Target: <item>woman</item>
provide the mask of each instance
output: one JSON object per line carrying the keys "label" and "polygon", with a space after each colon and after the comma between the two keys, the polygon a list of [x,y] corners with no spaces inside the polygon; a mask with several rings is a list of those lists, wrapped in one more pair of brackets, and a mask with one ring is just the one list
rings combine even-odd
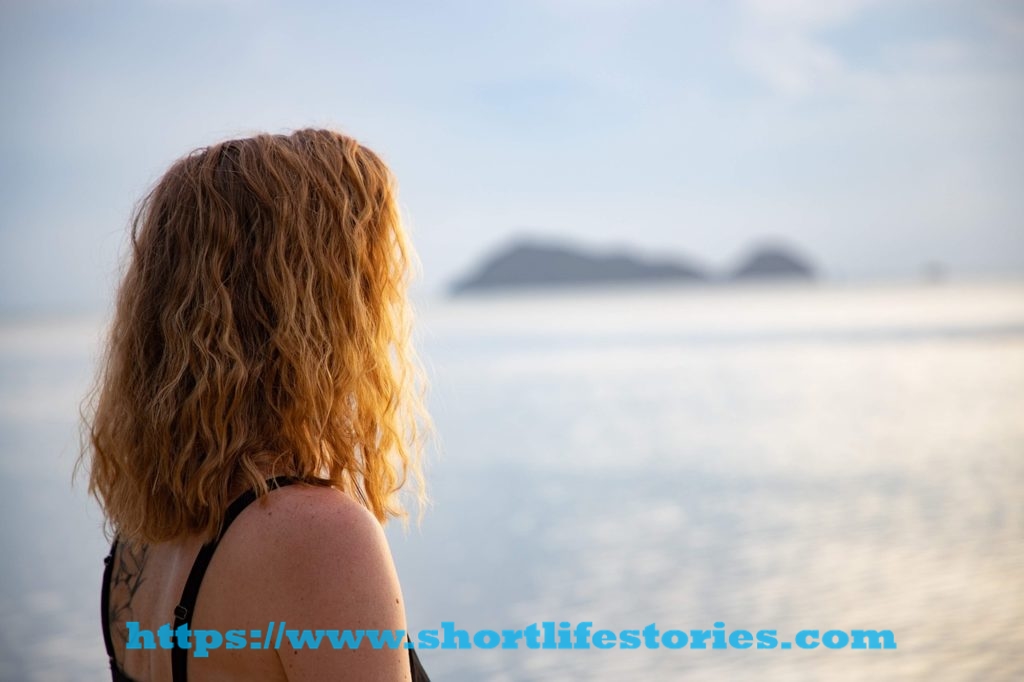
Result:
{"label": "woman", "polygon": [[[324,130],[302,130],[290,135],[260,135],[200,149],[175,163],[141,205],[133,223],[131,261],[120,288],[104,364],[85,419],[91,491],[100,502],[115,537],[102,586],[104,632],[114,680],[426,680],[413,650],[400,648],[305,646],[284,630],[406,630],[402,594],[381,524],[405,513],[396,495],[409,479],[423,502],[419,435],[425,422],[405,296],[412,253],[401,226],[392,174],[373,152],[344,135]],[[223,642],[200,657],[187,639],[168,650],[156,632],[167,626],[235,634],[235,647]]]}

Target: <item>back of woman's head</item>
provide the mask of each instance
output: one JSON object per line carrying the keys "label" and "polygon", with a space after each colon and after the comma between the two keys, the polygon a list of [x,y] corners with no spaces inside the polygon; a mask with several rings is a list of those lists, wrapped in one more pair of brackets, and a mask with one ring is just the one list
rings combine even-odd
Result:
{"label": "back of woman's head", "polygon": [[97,496],[113,529],[127,539],[155,542],[194,533],[210,536],[218,529],[234,485],[263,488],[267,471],[329,482],[358,497],[381,521],[403,512],[395,494],[411,474],[422,497],[417,426],[423,414],[405,296],[412,255],[401,225],[392,174],[378,156],[349,137],[325,130],[302,130],[290,135],[264,135],[224,142],[194,152],[175,163],[137,209],[131,232],[132,256],[120,288],[102,370],[85,418],[91,491]]}

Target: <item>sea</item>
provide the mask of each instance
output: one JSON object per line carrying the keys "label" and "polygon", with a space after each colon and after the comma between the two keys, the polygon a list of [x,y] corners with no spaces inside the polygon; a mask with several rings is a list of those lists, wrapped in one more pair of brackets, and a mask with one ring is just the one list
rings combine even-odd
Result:
{"label": "sea", "polygon": [[[403,588],[410,629],[515,630],[537,623],[593,623],[593,630],[775,630],[780,642],[803,630],[891,630],[896,649],[580,649],[438,649],[419,652],[432,679],[460,682],[550,680],[931,680],[1024,680],[1024,280],[942,282],[834,283],[534,291],[420,300],[415,333],[427,375],[434,430],[425,458],[431,504],[406,527],[392,521],[387,531]],[[102,313],[0,317],[0,681],[102,680],[107,674],[99,621],[99,587],[106,546],[99,509],[72,475],[78,451],[78,408],[94,374],[106,318]]]}

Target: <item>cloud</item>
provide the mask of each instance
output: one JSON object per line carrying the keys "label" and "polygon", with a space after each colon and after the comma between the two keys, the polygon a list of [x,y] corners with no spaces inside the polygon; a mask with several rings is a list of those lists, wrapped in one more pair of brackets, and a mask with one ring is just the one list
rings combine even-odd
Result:
{"label": "cloud", "polygon": [[58,301],[100,290],[87,284],[113,269],[114,255],[131,203],[177,154],[224,136],[310,124],[339,126],[381,152],[396,170],[432,289],[509,232],[528,227],[600,243],[616,240],[725,258],[764,230],[785,234],[848,272],[905,271],[916,266],[916,245],[925,245],[955,268],[962,262],[1020,269],[1024,137],[1018,122],[1024,115],[1024,6],[993,0],[692,0],[684,3],[644,0],[404,3],[400,13],[375,3],[262,3],[257,12],[226,1],[158,0],[123,5],[23,4],[0,29],[0,76],[9,100],[0,146],[0,304],[32,298]]}
{"label": "cloud", "polygon": [[739,61],[778,93],[789,95],[802,95],[807,94],[845,77],[848,67],[837,51],[829,46],[821,37],[822,33],[850,21],[872,6],[877,4],[879,0],[831,0],[827,2],[812,0],[743,0],[739,3],[740,21],[734,46]]}

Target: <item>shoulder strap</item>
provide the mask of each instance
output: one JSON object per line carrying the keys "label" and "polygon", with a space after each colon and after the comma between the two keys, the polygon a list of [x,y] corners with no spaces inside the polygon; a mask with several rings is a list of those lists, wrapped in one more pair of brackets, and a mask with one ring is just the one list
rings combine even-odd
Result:
{"label": "shoulder strap", "polygon": [[118,550],[122,546],[116,534],[109,553],[104,559],[105,567],[103,573],[103,583],[101,587],[101,621],[103,633],[104,644],[107,652],[112,682],[135,682],[124,673],[116,661],[110,623],[110,602],[111,580],[113,573],[113,566],[116,559]]}
{"label": "shoulder strap", "polygon": [[410,661],[410,669],[412,682],[430,682],[429,677],[422,665],[418,657],[415,649],[409,649]]}
{"label": "shoulder strap", "polygon": [[[203,546],[200,550],[185,584],[179,604],[174,608],[174,632],[182,625],[191,623],[200,586],[216,548],[230,526],[242,511],[257,498],[255,490],[249,490],[237,498],[228,508],[221,528],[216,538]],[[187,678],[187,667],[188,649],[177,647],[177,637],[174,636],[175,647],[171,652],[173,682],[185,682]],[[291,477],[282,476],[268,480],[267,485],[271,490],[293,484],[297,480]]]}
{"label": "shoulder strap", "polygon": [[110,604],[110,583],[112,575],[113,563],[118,545],[118,540],[116,536],[111,545],[110,553],[104,558],[105,567],[103,573],[103,581],[101,591],[101,619],[104,641],[112,674],[116,674],[117,668],[110,626],[110,616],[109,612]]}

